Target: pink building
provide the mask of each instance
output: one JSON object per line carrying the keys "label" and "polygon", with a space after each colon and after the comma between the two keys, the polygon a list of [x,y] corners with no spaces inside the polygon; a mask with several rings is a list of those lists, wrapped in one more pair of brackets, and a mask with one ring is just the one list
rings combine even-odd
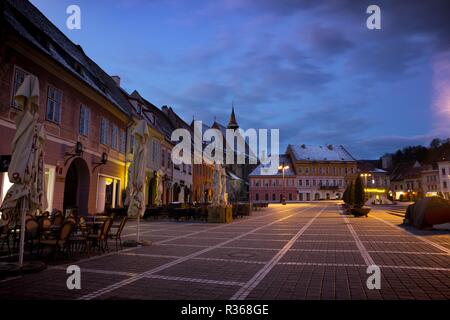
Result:
{"label": "pink building", "polygon": [[284,166],[284,176],[282,168],[278,170],[277,174],[268,176],[262,174],[261,169],[263,169],[262,165],[258,166],[249,176],[250,189],[250,202],[281,202],[283,194],[287,202],[292,201],[297,201],[296,175],[294,173],[292,164],[286,155],[280,155],[280,165]]}

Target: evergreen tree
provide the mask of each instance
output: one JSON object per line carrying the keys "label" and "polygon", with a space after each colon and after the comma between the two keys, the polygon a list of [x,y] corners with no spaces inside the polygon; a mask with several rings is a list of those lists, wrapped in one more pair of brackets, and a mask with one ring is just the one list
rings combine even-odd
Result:
{"label": "evergreen tree", "polygon": [[354,186],[354,204],[357,208],[361,208],[364,206],[365,202],[365,196],[364,185],[360,175],[358,175],[355,181]]}
{"label": "evergreen tree", "polygon": [[348,205],[349,203],[349,186],[347,186],[343,194],[342,200],[343,198],[344,203]]}

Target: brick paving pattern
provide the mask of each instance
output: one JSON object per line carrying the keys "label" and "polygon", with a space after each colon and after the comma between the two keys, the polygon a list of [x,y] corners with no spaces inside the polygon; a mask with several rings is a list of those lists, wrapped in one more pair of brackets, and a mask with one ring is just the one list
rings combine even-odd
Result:
{"label": "brick paving pattern", "polygon": [[[388,214],[379,207],[373,209],[368,218],[358,218],[342,215],[338,205],[332,202],[292,204],[286,206],[272,205],[266,209],[255,212],[250,216],[226,225],[161,221],[144,221],[141,226],[141,238],[154,242],[150,246],[130,248],[116,252],[112,243],[110,253],[76,261],[63,265],[52,266],[39,273],[0,280],[0,299],[103,299],[251,299],[450,299],[450,237],[448,233],[432,231],[420,231],[400,226],[402,218]],[[70,264],[81,266],[81,290],[68,290],[66,286],[67,275],[64,269]],[[381,269],[381,290],[369,290],[366,285],[367,276],[366,269],[369,264],[377,264]],[[131,221],[124,231],[124,239],[133,239],[137,228]]]}

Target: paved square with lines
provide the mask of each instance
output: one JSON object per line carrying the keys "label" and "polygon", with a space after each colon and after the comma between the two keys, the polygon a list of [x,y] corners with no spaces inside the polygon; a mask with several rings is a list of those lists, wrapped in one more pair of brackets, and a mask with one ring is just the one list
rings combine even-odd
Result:
{"label": "paved square with lines", "polygon": [[[272,205],[265,209],[254,212],[249,217],[238,219],[230,224],[212,224],[150,220],[141,223],[141,238],[152,241],[152,246],[129,248],[116,252],[113,244],[110,253],[52,266],[39,273],[0,280],[0,299],[100,299],[104,300],[117,299],[308,299],[450,299],[450,237],[448,232],[421,231],[401,226],[402,218],[387,213],[380,207],[374,207],[367,218],[356,218],[342,214],[339,205],[335,202]],[[81,269],[81,290],[69,290],[66,286],[66,266],[76,263]],[[368,265],[378,265],[381,270],[381,289],[368,289],[366,282],[370,275],[366,273]],[[135,239],[136,225],[131,221],[124,231],[124,239]]]}

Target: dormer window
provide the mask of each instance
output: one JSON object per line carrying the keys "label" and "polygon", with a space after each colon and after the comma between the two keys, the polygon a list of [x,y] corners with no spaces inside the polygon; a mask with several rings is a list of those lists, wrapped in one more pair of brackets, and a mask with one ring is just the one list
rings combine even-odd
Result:
{"label": "dormer window", "polygon": [[82,66],[76,61],[74,61],[72,65],[73,69],[80,75],[82,75]]}

